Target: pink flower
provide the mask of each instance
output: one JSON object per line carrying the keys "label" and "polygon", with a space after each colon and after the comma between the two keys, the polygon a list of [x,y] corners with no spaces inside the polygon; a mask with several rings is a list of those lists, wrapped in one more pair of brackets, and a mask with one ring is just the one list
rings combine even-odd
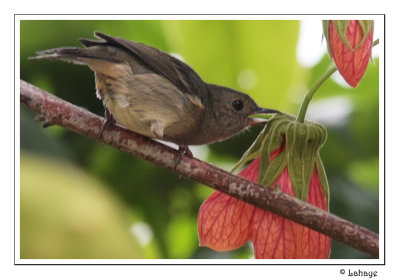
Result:
{"label": "pink flower", "polygon": [[[254,244],[255,255],[256,259],[269,258],[279,259],[320,258],[328,258],[330,254],[331,242],[330,238],[320,233],[282,217],[256,207],[220,192],[216,191],[205,200],[200,209],[198,219],[198,226],[200,245],[209,247],[217,251],[233,250],[242,246],[249,240]],[[307,202],[327,211],[327,201],[324,195],[316,166],[312,174],[307,197]],[[285,167],[272,186],[279,185],[282,191],[294,196],[294,192],[287,167]],[[260,158],[258,157],[238,175],[253,181],[257,181],[258,177]],[[283,145],[271,154],[271,160],[282,151]]]}

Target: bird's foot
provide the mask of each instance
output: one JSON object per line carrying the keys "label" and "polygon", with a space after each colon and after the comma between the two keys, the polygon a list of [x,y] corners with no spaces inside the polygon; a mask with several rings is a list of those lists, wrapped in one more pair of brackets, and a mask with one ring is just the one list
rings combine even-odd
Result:
{"label": "bird's foot", "polygon": [[188,149],[188,145],[179,145],[179,148],[177,152],[177,159],[176,157],[174,169],[176,169],[177,165],[178,165],[182,158],[185,154],[190,157],[193,157],[193,155],[189,148]]}
{"label": "bird's foot", "polygon": [[100,138],[104,140],[104,131],[116,122],[109,110],[106,107],[105,112],[105,120],[102,125],[100,133]]}

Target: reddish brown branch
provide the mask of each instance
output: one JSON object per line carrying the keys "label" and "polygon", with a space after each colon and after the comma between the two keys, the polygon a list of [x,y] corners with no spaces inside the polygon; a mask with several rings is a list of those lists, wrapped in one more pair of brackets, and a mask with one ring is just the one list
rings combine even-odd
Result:
{"label": "reddish brown branch", "polygon": [[306,226],[371,255],[377,259],[379,255],[379,235],[366,229],[281,192],[270,189],[227,172],[197,159],[184,156],[174,171],[174,161],[177,155],[176,150],[147,138],[134,133],[116,125],[112,126],[105,131],[103,139],[100,138],[100,130],[104,119],[96,115],[47,93],[22,80],[20,85],[21,103],[39,114],[39,118],[45,125],[56,124],[86,136],[96,139],[123,151],[146,160],[199,182],[256,206]]}

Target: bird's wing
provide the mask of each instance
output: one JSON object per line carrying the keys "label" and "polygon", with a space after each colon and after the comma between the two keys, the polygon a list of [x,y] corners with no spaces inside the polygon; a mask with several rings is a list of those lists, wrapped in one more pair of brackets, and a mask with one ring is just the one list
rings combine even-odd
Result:
{"label": "bird's wing", "polygon": [[166,78],[178,88],[181,92],[197,96],[204,102],[208,97],[208,88],[206,83],[202,81],[202,80],[193,69],[183,62],[172,56],[162,51],[144,44],[123,39],[107,35],[99,32],[95,32],[95,36],[106,41],[98,41],[86,39],[80,39],[81,43],[87,47],[99,45],[109,45],[123,49],[127,51],[136,57],[156,73]]}

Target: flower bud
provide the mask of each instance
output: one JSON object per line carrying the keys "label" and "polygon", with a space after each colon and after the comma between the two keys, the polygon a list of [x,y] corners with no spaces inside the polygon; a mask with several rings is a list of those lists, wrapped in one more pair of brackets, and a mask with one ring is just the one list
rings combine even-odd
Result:
{"label": "flower bud", "polygon": [[333,59],[340,73],[348,84],[353,87],[357,87],[365,72],[371,55],[373,35],[373,21],[369,20],[325,20],[323,23],[323,28],[327,43],[328,53]]}

